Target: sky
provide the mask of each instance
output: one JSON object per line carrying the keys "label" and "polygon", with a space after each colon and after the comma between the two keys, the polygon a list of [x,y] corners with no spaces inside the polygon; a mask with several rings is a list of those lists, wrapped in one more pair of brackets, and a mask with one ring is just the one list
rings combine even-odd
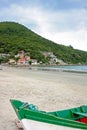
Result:
{"label": "sky", "polygon": [[0,0],[0,22],[6,21],[10,21],[17,22],[24,25],[30,29],[43,37],[62,45],[71,46],[76,49],[87,51],[87,0]]}

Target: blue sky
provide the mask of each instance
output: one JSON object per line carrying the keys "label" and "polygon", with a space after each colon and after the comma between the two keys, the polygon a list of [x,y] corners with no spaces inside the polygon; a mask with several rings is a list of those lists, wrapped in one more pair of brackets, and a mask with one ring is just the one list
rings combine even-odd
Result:
{"label": "blue sky", "polygon": [[87,0],[18,0],[0,0],[0,21],[12,21],[17,22],[24,25],[35,32],[48,39],[60,44],[67,45],[71,45],[76,49],[84,50],[87,51]]}

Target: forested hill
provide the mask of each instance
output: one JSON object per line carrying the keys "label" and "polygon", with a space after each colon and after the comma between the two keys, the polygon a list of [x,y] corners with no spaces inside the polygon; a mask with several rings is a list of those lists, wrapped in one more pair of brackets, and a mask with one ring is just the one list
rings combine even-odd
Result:
{"label": "forested hill", "polygon": [[41,58],[42,52],[53,52],[57,57],[58,58],[63,60],[64,62],[72,64],[78,64],[76,63],[86,64],[87,62],[87,52],[79,50],[75,50],[72,46],[66,46],[58,44],[55,43],[40,36],[35,33],[24,26],[20,24],[13,22],[0,22],[0,53],[7,53],[16,54],[19,52],[17,51],[23,50],[33,58],[36,59]]}

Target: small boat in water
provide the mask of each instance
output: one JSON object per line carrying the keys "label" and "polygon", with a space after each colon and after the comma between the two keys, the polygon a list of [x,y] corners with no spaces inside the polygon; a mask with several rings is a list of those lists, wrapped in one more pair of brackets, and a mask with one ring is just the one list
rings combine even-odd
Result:
{"label": "small boat in water", "polygon": [[13,100],[11,99],[10,101],[16,113],[21,125],[24,130],[70,130],[74,129],[75,130],[80,129],[84,129],[86,130],[87,128],[87,106],[82,106],[75,108],[68,109],[66,110],[62,110],[51,112],[42,111],[38,109],[38,107],[32,104],[28,104],[27,102],[22,102],[18,100]]}

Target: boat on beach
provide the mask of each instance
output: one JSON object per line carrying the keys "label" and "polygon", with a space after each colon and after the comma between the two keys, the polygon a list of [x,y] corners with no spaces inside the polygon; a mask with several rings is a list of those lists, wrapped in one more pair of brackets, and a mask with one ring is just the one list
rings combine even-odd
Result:
{"label": "boat on beach", "polygon": [[69,109],[61,110],[50,112],[43,111],[38,109],[38,107],[32,104],[26,103],[28,102],[24,102],[17,100],[11,99],[10,101],[16,113],[21,125],[24,130],[72,130],[72,129],[76,130],[80,129],[84,129],[86,130],[87,128],[87,106],[82,106],[74,108]]}

